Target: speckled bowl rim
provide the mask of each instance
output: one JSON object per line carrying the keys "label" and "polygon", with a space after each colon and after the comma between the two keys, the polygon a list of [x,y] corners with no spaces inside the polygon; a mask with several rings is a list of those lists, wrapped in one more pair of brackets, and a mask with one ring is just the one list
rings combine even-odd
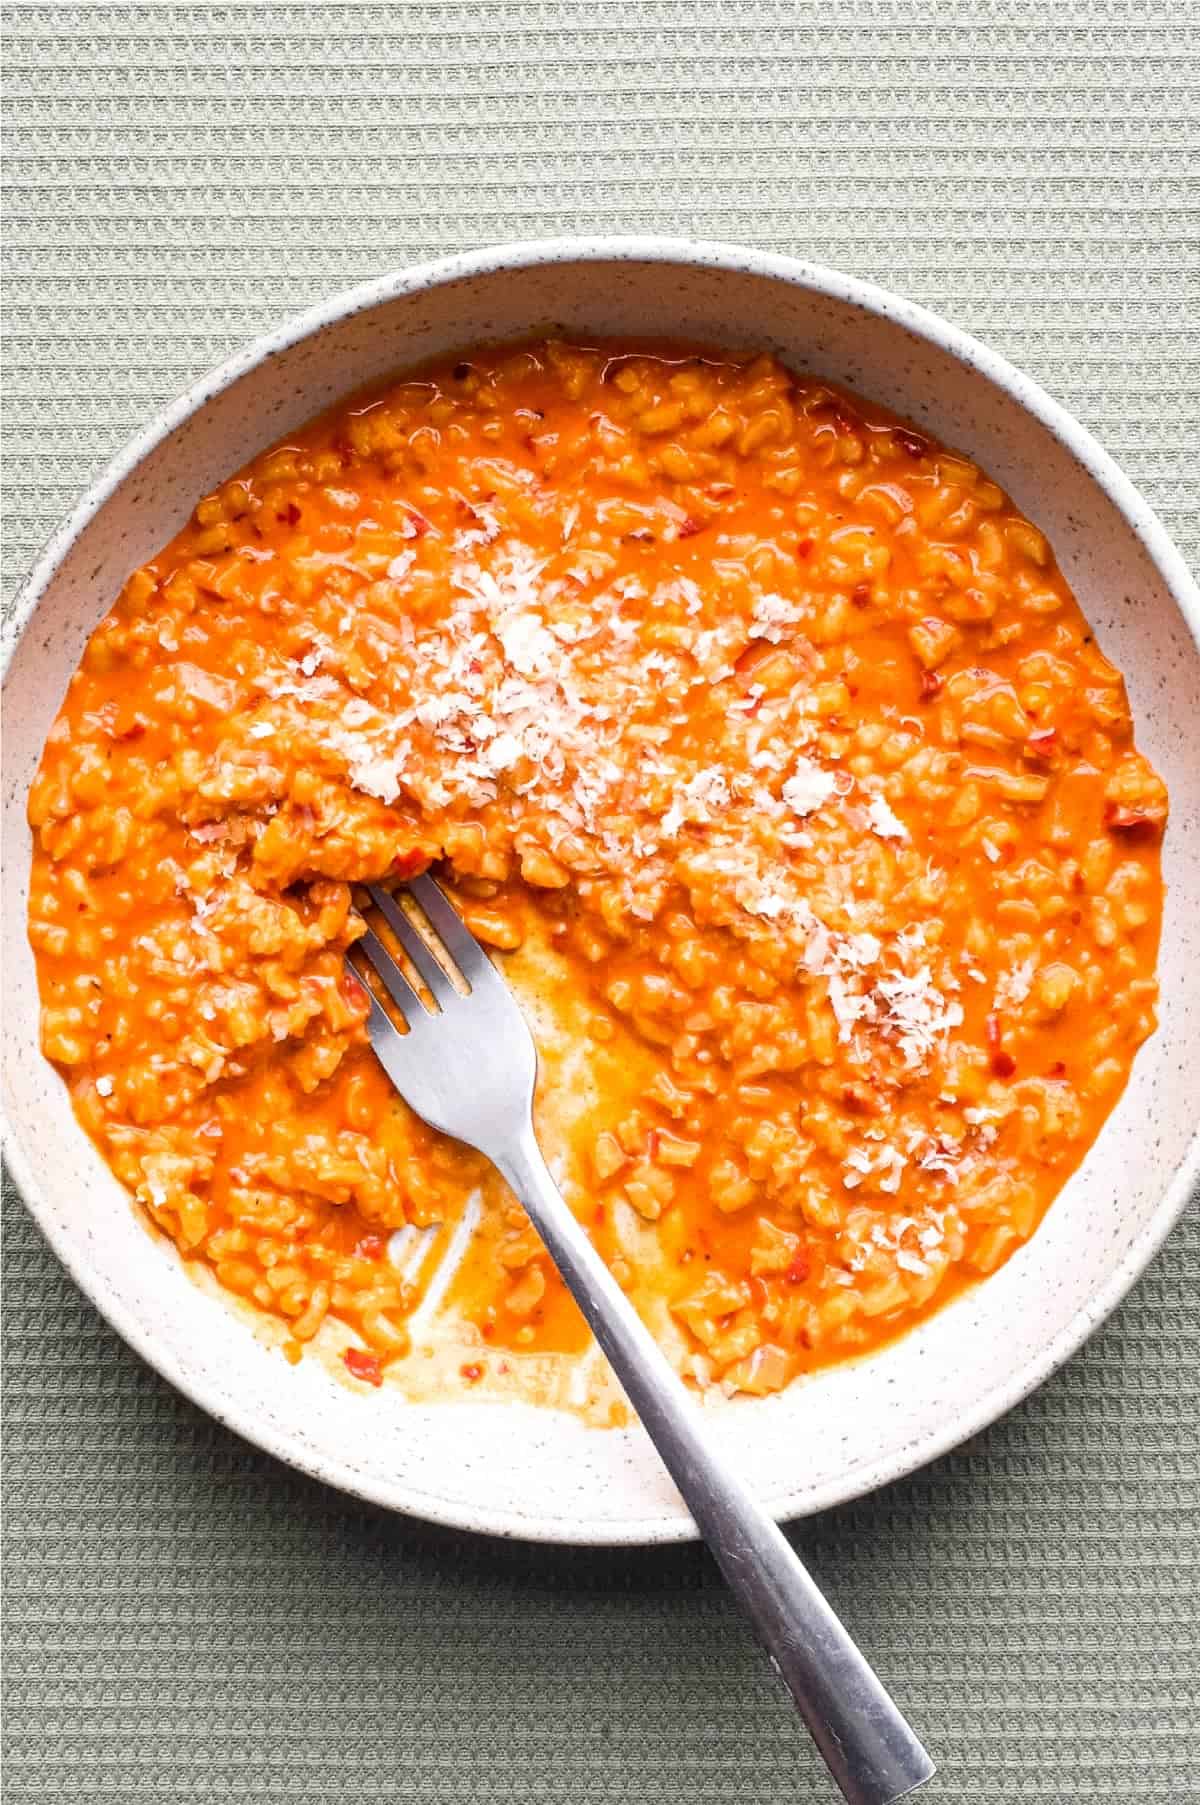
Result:
{"label": "speckled bowl rim", "polygon": [[[44,593],[78,536],[139,462],[199,409],[252,369],[306,337],[392,299],[473,277],[569,262],[659,262],[765,277],[881,315],[987,377],[1051,432],[1112,502],[1151,558],[1200,648],[1200,589],[1154,511],[1096,439],[1041,387],[989,347],[924,308],[874,284],[792,257],[719,242],[655,236],[613,236],[521,241],[453,255],[374,279],[319,303],[257,339],[192,385],[124,446],[49,539],[21,588],[6,633],[0,676],[4,676]],[[206,1413],[294,1468],[370,1503],[450,1528],[533,1542],[598,1546],[659,1545],[697,1539],[690,1521],[652,1516],[619,1524],[549,1516],[544,1519],[471,1509],[405,1484],[373,1484],[335,1458],[312,1458],[255,1416],[220,1404],[71,1251],[56,1230],[13,1128],[0,1117],[0,1135],[10,1171],[34,1219],[81,1290],[129,1345],[151,1366]],[[1069,1359],[1120,1302],[1163,1244],[1200,1182],[1200,1127],[1157,1208],[1107,1281],[1054,1339],[966,1410],[876,1462],[862,1463],[819,1488],[806,1487],[767,1501],[780,1522],[835,1507],[908,1475],[977,1434],[1023,1400]]]}

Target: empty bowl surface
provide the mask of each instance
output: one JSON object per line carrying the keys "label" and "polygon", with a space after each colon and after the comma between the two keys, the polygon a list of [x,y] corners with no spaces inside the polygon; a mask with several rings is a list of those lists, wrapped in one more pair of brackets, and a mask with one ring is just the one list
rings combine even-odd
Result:
{"label": "empty bowl surface", "polygon": [[21,596],[5,695],[4,1091],[10,1163],[32,1212],[79,1284],[136,1351],[215,1417],[298,1468],[386,1506],[467,1529],[559,1542],[642,1543],[686,1539],[695,1531],[641,1430],[595,1430],[566,1415],[517,1403],[413,1405],[392,1391],[352,1394],[316,1359],[294,1368],[258,1342],[247,1319],[189,1278],[171,1248],[149,1235],[72,1115],[64,1085],[38,1051],[36,977],[24,925],[31,840],[23,809],[41,746],[89,635],[130,572],[175,533],[201,495],[269,443],[369,381],[475,342],[545,333],[663,336],[776,353],[791,366],[836,380],[886,405],[977,460],[1046,533],[1101,643],[1127,677],[1139,742],[1170,786],[1159,1032],[1139,1052],[1128,1089],[1088,1157],[1029,1242],[997,1273],[881,1353],[803,1378],[781,1396],[712,1410],[712,1435],[780,1518],[801,1515],[853,1497],[916,1468],[994,1420],[1068,1357],[1144,1268],[1186,1203],[1197,1170],[1196,1109],[1200,1063],[1200,597],[1162,526],[1097,443],[1035,385],[994,354],[918,307],[840,274],[747,249],[656,239],[600,239],[500,247],[389,276],[323,304],[249,348],[175,402],[119,456],[44,551]]}

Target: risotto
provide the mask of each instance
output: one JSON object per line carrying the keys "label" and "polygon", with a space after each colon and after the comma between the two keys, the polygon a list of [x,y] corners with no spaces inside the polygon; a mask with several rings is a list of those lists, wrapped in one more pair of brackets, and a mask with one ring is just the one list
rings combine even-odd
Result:
{"label": "risotto", "polygon": [[364,1037],[364,999],[344,957],[363,927],[356,885],[434,870],[529,1009],[543,1053],[538,1132],[570,1202],[682,1372],[705,1391],[770,1393],[801,1371],[868,1351],[1000,1264],[1026,1240],[1098,1132],[1154,1022],[1165,787],[1135,746],[1121,675],[1101,653],[1041,534],[974,463],[862,401],[761,358],[669,347],[547,344],[480,350],[358,399],[272,449],[203,500],[178,538],[132,576],[91,639],[48,740],[28,805],[35,836],[29,923],[41,985],[43,1049],[64,1073],[77,1114],[118,1177],[189,1262],[245,1301],[291,1360],[316,1337],[362,1385],[411,1376],[436,1347],[438,1388],[516,1385],[560,1399],[591,1357],[586,1331],[523,1213],[481,1158],[423,1126],[391,1090]]}

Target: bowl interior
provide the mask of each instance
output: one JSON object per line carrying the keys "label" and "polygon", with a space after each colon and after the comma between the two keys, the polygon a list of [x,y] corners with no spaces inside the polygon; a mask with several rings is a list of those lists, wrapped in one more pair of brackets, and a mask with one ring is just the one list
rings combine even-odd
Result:
{"label": "bowl interior", "polygon": [[391,1393],[353,1396],[313,1360],[295,1370],[256,1341],[246,1322],[191,1282],[173,1254],[139,1225],[124,1194],[74,1121],[62,1083],[38,1053],[35,975],[23,925],[30,844],[23,803],[45,735],[88,635],[128,573],[181,526],[197,496],[268,443],[362,384],[452,348],[544,330],[670,336],[777,352],[789,365],[837,379],[970,452],[1046,532],[1104,648],[1127,676],[1141,743],[1171,786],[1160,1031],[1139,1054],[1128,1090],[1090,1155],[1034,1237],[999,1273],[881,1354],[804,1379],[782,1397],[713,1411],[713,1435],[781,1516],[822,1508],[909,1470],[997,1416],[1065,1357],[1141,1269],[1182,1203],[1200,1052],[1200,766],[1183,728],[1200,700],[1200,654],[1175,596],[1186,583],[1156,546],[1157,523],[1080,437],[1072,446],[1040,417],[1037,391],[913,309],[830,276],[748,253],[627,246],[599,257],[563,246],[530,262],[517,252],[392,279],[302,330],[284,329],[266,356],[257,347],[170,411],[165,433],[143,449],[57,540],[32,581],[41,594],[12,663],[5,699],[5,1096],[17,1175],[56,1249],[107,1316],[144,1356],[215,1415],[296,1465],[385,1504],[465,1527],[565,1541],[645,1541],[690,1535],[692,1527],[641,1431],[593,1431],[562,1415],[518,1405],[410,1405]]}

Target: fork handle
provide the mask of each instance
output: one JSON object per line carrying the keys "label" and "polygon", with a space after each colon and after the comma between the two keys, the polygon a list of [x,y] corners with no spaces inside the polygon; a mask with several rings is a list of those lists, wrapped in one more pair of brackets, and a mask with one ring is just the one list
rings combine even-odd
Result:
{"label": "fork handle", "polygon": [[545,1162],[530,1126],[507,1156],[494,1162],[526,1209],[618,1377],[706,1541],[790,1693],[832,1775],[850,1805],[889,1805],[929,1779],[936,1769],[929,1756],[779,1528],[740,1479],[713,1451],[702,1429],[695,1403],[565,1202]]}

